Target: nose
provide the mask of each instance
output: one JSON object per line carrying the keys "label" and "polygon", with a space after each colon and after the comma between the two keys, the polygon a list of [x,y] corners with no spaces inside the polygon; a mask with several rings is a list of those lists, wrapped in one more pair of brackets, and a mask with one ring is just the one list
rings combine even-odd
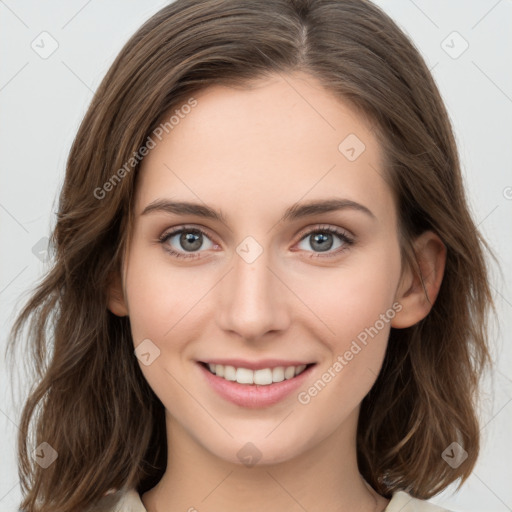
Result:
{"label": "nose", "polygon": [[270,263],[266,250],[254,261],[249,263],[237,254],[233,255],[233,267],[220,284],[219,290],[217,319],[219,325],[223,330],[232,332],[249,341],[256,341],[268,333],[285,331],[290,323],[290,318],[287,300],[290,293],[277,275],[276,269],[270,268]]}

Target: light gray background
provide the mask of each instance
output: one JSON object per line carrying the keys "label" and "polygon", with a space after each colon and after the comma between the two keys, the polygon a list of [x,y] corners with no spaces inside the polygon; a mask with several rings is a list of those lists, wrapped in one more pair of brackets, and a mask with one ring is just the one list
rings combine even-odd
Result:
{"label": "light gray background", "polygon": [[[66,158],[75,133],[96,88],[115,56],[132,33],[167,1],[75,0],[65,2],[0,0],[1,43],[0,106],[1,181],[0,194],[0,347],[2,351],[0,421],[0,511],[14,511],[21,498],[15,460],[15,444],[19,407],[13,403],[3,354],[8,330],[28,291],[45,272],[44,243],[53,225],[58,191],[63,179]],[[512,392],[511,367],[512,297],[511,280],[512,258],[512,74],[510,64],[512,52],[512,0],[377,0],[378,4],[408,33],[425,58],[446,103],[455,130],[472,210],[477,223],[499,257],[504,272],[502,276],[493,268],[493,288],[498,308],[500,328],[491,331],[497,365],[491,379],[485,381],[482,415],[482,452],[473,474],[455,495],[455,485],[431,500],[455,511],[503,512],[512,510],[511,461]],[[46,30],[58,44],[56,51],[45,60],[30,47],[33,41],[48,52],[51,41],[40,33]],[[470,46],[457,57],[465,42]]]}

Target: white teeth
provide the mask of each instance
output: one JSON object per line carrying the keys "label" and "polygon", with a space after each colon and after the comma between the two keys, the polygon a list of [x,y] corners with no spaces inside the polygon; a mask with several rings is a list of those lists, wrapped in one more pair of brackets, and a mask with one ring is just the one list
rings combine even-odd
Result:
{"label": "white teeth", "polygon": [[208,364],[210,371],[218,376],[230,381],[235,381],[241,384],[247,384],[268,385],[290,379],[302,373],[305,369],[307,365],[303,364],[298,366],[280,367],[260,369],[255,371],[245,368],[237,368],[228,365],[214,364]]}
{"label": "white teeth", "polygon": [[286,367],[284,374],[285,379],[290,379],[294,377],[295,375],[295,367],[291,366],[290,367]]}
{"label": "white teeth", "polygon": [[284,374],[284,368],[282,367],[277,367],[272,370],[272,381],[275,382],[280,382],[284,380],[285,379]]}
{"label": "white teeth", "polygon": [[237,368],[236,373],[236,380],[238,383],[245,384],[253,384],[254,382],[254,373],[252,370],[244,368]]}
{"label": "white teeth", "polygon": [[263,385],[268,385],[272,383],[273,381],[272,370],[267,368],[268,369],[262,369],[254,371],[254,384]]}
{"label": "white teeth", "polygon": [[[224,375],[223,377],[227,380],[231,381],[235,381],[236,379],[236,369],[232,366],[224,366]],[[218,366],[223,366],[221,365],[215,365]]]}
{"label": "white teeth", "polygon": [[303,372],[306,367],[306,365],[299,365],[301,366],[297,366],[295,370],[295,376]]}

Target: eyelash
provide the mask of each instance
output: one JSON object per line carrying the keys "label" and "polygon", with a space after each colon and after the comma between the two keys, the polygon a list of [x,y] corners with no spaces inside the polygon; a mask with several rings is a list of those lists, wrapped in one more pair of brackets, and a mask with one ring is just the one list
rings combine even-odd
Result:
{"label": "eyelash", "polygon": [[[319,233],[323,234],[327,233],[335,235],[343,242],[344,246],[338,249],[334,252],[327,253],[324,255],[321,253],[312,253],[311,258],[321,257],[322,258],[327,258],[336,256],[348,249],[355,243],[355,240],[342,230],[331,226],[318,226],[313,229],[300,234],[299,242],[301,242],[309,236]],[[198,259],[200,252],[195,252],[187,254],[178,252],[165,246],[165,243],[171,238],[177,234],[185,232],[193,232],[200,233],[209,239],[213,238],[205,231],[198,227],[188,227],[184,226],[163,234],[158,238],[158,242],[162,244],[165,250],[174,257],[178,258],[191,259]]]}

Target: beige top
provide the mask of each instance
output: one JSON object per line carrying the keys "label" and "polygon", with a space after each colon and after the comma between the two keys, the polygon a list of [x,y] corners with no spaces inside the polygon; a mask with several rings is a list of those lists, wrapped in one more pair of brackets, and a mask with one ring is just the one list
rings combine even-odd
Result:
{"label": "beige top", "polygon": [[[122,496],[119,502],[115,503],[119,497],[119,493],[113,493],[104,497],[97,506],[90,512],[147,512],[143,504],[139,495],[135,489],[128,489]],[[447,509],[435,505],[426,501],[417,499],[412,497],[406,492],[400,491],[394,493],[389,503],[384,512],[452,512]]]}

